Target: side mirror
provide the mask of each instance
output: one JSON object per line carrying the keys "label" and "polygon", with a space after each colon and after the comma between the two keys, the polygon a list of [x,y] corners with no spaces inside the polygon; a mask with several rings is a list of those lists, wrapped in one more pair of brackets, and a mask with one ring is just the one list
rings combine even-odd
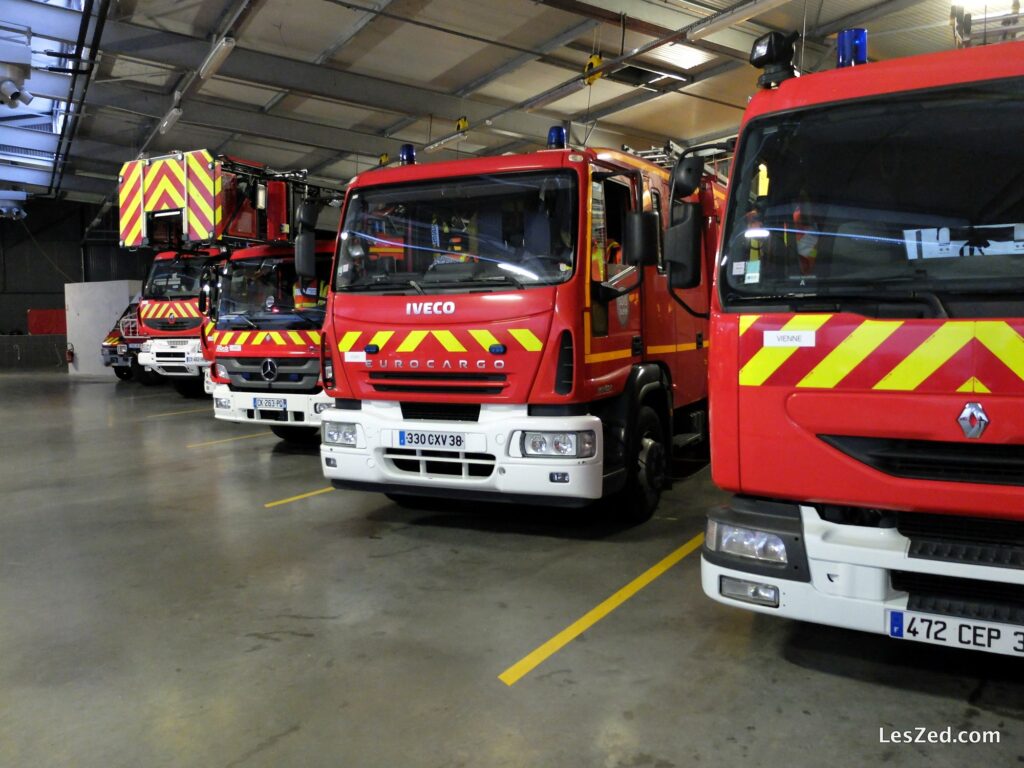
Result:
{"label": "side mirror", "polygon": [[198,298],[198,311],[213,320],[213,314],[216,307],[217,275],[216,268],[208,268],[203,271],[200,282],[200,292]]}
{"label": "side mirror", "polygon": [[704,169],[704,159],[696,155],[687,155],[679,160],[673,169],[671,181],[671,199],[675,200],[692,195],[698,190]]}
{"label": "side mirror", "polygon": [[623,238],[623,263],[628,265],[647,266],[657,265],[659,241],[659,217],[654,211],[648,212],[629,212],[626,216]]}
{"label": "side mirror", "polygon": [[298,207],[296,211],[296,224],[301,231],[307,230],[311,231],[314,230],[318,219],[319,207],[315,202],[308,200],[304,200]]}
{"label": "side mirror", "polygon": [[298,275],[305,278],[316,278],[315,252],[316,248],[315,234],[311,229],[300,232],[295,239],[295,270]]}
{"label": "side mirror", "polygon": [[668,228],[665,235],[664,260],[668,268],[669,284],[672,289],[685,289],[697,287],[701,281],[701,223],[702,213],[700,203],[685,203],[676,206],[680,220]]}

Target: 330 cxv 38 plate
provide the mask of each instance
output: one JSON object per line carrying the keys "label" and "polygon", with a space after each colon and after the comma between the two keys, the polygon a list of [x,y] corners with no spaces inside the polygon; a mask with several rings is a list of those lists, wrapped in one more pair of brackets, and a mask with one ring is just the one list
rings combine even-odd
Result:
{"label": "330 cxv 38 plate", "polygon": [[287,406],[286,400],[282,398],[270,398],[256,397],[253,401],[253,408],[260,410],[286,410]]}
{"label": "330 cxv 38 plate", "polygon": [[887,633],[894,638],[947,646],[980,650],[1008,655],[1024,656],[1024,626],[965,619],[955,617],[896,610],[889,610],[887,614]]}
{"label": "330 cxv 38 plate", "polygon": [[421,448],[458,451],[466,448],[466,436],[462,433],[427,431],[398,430],[398,447]]}

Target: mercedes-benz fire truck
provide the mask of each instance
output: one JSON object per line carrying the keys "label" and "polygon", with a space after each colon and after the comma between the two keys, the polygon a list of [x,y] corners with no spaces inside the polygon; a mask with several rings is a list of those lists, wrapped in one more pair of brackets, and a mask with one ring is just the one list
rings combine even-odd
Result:
{"label": "mercedes-benz fire truck", "polygon": [[792,37],[770,34],[756,43],[750,61],[764,70],[759,91],[746,110],[735,155],[712,302],[711,429],[713,479],[735,497],[708,517],[702,564],[703,589],[717,601],[763,613],[887,635],[894,638],[1015,655],[1024,655],[1024,145],[1024,43],[1012,42],[867,64],[864,32],[840,34],[840,52],[857,65],[793,78]]}
{"label": "mercedes-benz fire truck", "polygon": [[[416,166],[409,145],[403,151],[404,165],[367,172],[350,182],[343,211],[323,339],[325,385],[335,404],[323,414],[321,462],[334,486],[384,492],[397,499],[422,496],[582,506],[608,496],[616,513],[635,522],[649,517],[669,482],[668,465],[674,436],[699,437],[705,429],[708,281],[690,289],[674,302],[661,259],[661,235],[673,205],[667,169],[621,151],[566,148],[563,129],[555,128],[547,151]],[[698,172],[687,189],[676,189],[695,204],[712,258],[719,206],[713,179]]]}
{"label": "mercedes-benz fire truck", "polygon": [[292,215],[307,192],[304,172],[277,172],[260,165],[225,156],[215,157],[205,150],[194,150],[125,163],[119,175],[120,245],[128,248],[149,247],[170,249],[156,256],[138,311],[140,331],[149,338],[139,353],[139,361],[146,369],[173,378],[179,390],[192,394],[199,390],[207,365],[200,342],[200,330],[204,321],[197,304],[202,275],[222,265],[232,250],[259,243],[289,243],[293,238]]}
{"label": "mercedes-benz fire truck", "polygon": [[316,243],[317,278],[305,280],[296,275],[294,247],[258,246],[237,250],[209,288],[210,322],[204,330],[203,342],[212,365],[211,372],[215,417],[226,421],[267,424],[276,436],[293,443],[318,443],[321,412],[334,402],[323,390],[320,355],[321,331],[325,316],[328,281],[335,240],[327,238]]}

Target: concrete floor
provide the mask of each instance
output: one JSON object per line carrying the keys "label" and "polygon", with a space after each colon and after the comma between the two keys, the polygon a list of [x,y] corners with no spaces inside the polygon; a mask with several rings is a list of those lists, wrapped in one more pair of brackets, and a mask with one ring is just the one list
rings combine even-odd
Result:
{"label": "concrete floor", "polygon": [[[701,531],[703,510],[720,499],[704,467],[676,485],[654,520],[636,529],[612,531],[570,514],[501,507],[406,511],[381,496],[333,491],[267,509],[264,504],[325,487],[314,452],[289,449],[258,429],[214,422],[206,400],[184,400],[168,388],[102,381],[69,381],[64,375],[0,375],[0,491],[0,766],[343,766],[347,767],[565,766],[659,768],[678,766],[816,766],[1017,764],[1024,761],[1024,671],[1019,660],[938,649],[763,617],[718,606],[699,591],[699,555],[691,555],[509,688],[499,674]],[[879,728],[947,727],[1000,730],[1001,744],[969,746],[879,744]],[[200,444],[245,435],[260,435],[211,445]]]}

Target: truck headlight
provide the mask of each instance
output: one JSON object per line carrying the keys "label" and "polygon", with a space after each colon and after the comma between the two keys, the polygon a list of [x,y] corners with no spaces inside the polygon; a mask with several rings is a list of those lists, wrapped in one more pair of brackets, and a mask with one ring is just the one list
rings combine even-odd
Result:
{"label": "truck headlight", "polygon": [[328,403],[314,403],[314,413],[319,414],[333,406],[333,402]]}
{"label": "truck headlight", "polygon": [[355,423],[324,422],[322,426],[323,443],[348,447],[356,447],[357,437],[357,428]]}
{"label": "truck headlight", "polygon": [[229,398],[218,398],[220,397],[214,399],[215,408],[218,409],[229,410],[231,407],[231,402]]}
{"label": "truck headlight", "polygon": [[127,344],[117,344],[117,352],[119,355],[123,355],[127,354]]}
{"label": "truck headlight", "polygon": [[785,543],[779,536],[771,533],[732,525],[709,519],[707,525],[705,541],[708,549],[725,554],[776,564],[786,564],[788,560]]}
{"label": "truck headlight", "polygon": [[586,458],[593,457],[596,452],[596,436],[594,430],[575,432],[548,432],[532,431],[523,433],[521,450],[524,456],[562,457],[567,458]]}
{"label": "truck headlight", "polygon": [[152,346],[152,342],[153,341],[149,340],[144,342],[141,346],[140,351],[146,353],[150,353]]}

